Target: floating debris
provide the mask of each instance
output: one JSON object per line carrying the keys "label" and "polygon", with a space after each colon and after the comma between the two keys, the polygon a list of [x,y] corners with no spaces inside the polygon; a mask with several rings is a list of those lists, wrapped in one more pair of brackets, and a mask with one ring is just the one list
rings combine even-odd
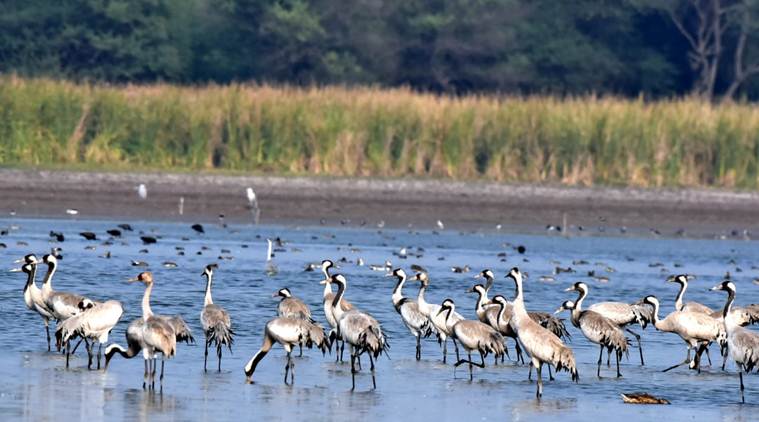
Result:
{"label": "floating debris", "polygon": [[662,398],[658,398],[654,396],[647,393],[622,393],[621,396],[624,403],[631,404],[665,404],[669,405],[671,403],[667,400]]}

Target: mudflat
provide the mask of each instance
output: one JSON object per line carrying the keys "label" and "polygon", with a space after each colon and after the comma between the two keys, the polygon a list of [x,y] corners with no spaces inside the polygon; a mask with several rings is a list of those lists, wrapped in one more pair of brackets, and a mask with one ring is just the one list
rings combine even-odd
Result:
{"label": "mudflat", "polygon": [[[653,235],[704,238],[722,237],[749,238],[752,232],[759,236],[759,193],[710,189],[653,189],[549,186],[405,179],[353,179],[314,177],[246,176],[199,173],[123,173],[6,169],[0,169],[0,213],[26,217],[64,217],[68,208],[79,212],[70,218],[95,218],[201,222],[215,222],[222,213],[229,222],[253,221],[246,193],[248,187],[253,188],[257,197],[261,223],[277,224],[412,227],[416,229],[438,229],[438,219],[448,228],[467,230],[507,230],[523,233],[545,232],[547,226],[568,226],[570,235]],[[144,200],[137,195],[138,184],[146,184],[148,195]],[[183,201],[182,215],[179,208],[181,197]]]}

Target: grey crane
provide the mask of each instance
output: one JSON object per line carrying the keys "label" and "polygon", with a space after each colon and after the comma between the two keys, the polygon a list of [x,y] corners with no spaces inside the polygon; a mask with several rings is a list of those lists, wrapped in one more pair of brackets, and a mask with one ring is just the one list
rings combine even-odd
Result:
{"label": "grey crane", "polygon": [[355,388],[356,360],[365,352],[369,355],[373,389],[376,389],[376,383],[374,359],[378,358],[382,353],[386,353],[389,347],[379,322],[369,314],[355,309],[346,312],[341,308],[340,304],[347,287],[347,281],[343,275],[338,274],[331,276],[331,282],[337,284],[338,290],[332,304],[333,313],[337,321],[337,335],[350,345],[352,384],[352,392]]}
{"label": "grey crane", "polygon": [[392,302],[394,307],[401,317],[404,324],[415,338],[416,342],[416,360],[421,360],[421,338],[427,338],[433,331],[432,321],[420,311],[418,302],[414,301],[407,297],[403,297],[402,290],[407,278],[407,276],[404,270],[399,268],[386,276],[397,277],[398,281],[392,293]]}
{"label": "grey crane", "polygon": [[568,309],[571,313],[571,320],[574,326],[580,329],[586,338],[590,341],[600,346],[599,357],[597,364],[597,377],[601,378],[600,372],[602,361],[602,357],[604,349],[615,351],[617,377],[621,377],[621,375],[619,363],[623,353],[628,354],[628,341],[621,328],[613,322],[596,312],[589,310],[581,310],[582,302],[565,301],[556,311],[557,314]]}
{"label": "grey crane", "polygon": [[[445,299],[441,305],[441,308],[438,312],[446,315],[446,323],[452,335],[462,346],[467,353],[468,359],[459,359],[454,365],[455,368],[462,364],[467,363],[469,368],[470,380],[473,380],[473,365],[484,369],[484,359],[487,354],[492,353],[497,357],[505,353],[503,336],[494,329],[488,325],[479,321],[463,319],[455,322],[451,319],[451,315],[455,310],[455,302],[451,299]],[[471,352],[476,351],[480,354],[481,360],[480,364],[472,361]]]}
{"label": "grey crane", "polygon": [[150,297],[154,284],[152,273],[148,272],[142,272],[135,278],[128,280],[131,282],[141,282],[146,286],[142,302],[142,316],[144,323],[142,330],[143,345],[142,350],[145,363],[145,370],[143,380],[143,389],[147,388],[155,391],[155,379],[157,354],[161,353],[161,362],[160,387],[162,392],[162,383],[164,375],[164,364],[166,359],[171,359],[176,353],[176,332],[173,326],[164,319],[155,317],[151,309],[150,302]]}
{"label": "grey crane", "polygon": [[[649,295],[643,300],[654,307],[653,316],[654,325],[658,331],[676,333],[687,345],[687,355],[685,360],[664,370],[665,372],[688,363],[690,369],[697,369],[700,373],[700,355],[710,342],[719,341],[721,345],[725,340],[725,328],[722,322],[704,313],[687,311],[674,311],[661,321],[658,316],[660,305],[659,301],[655,296]],[[695,359],[691,360],[691,349],[696,349]]]}
{"label": "grey crane", "polygon": [[736,288],[734,283],[728,279],[710,289],[714,291],[720,290],[727,291],[728,297],[723,313],[724,323],[727,337],[728,351],[738,367],[741,402],[745,404],[743,376],[744,371],[747,374],[754,370],[759,363],[759,334],[748,330],[740,325],[740,321],[731,310],[736,296]]}
{"label": "grey crane", "polygon": [[552,365],[558,371],[564,370],[570,372],[572,381],[579,382],[579,375],[577,371],[574,355],[571,349],[565,345],[554,333],[532,320],[529,316],[525,307],[522,286],[523,280],[521,272],[517,267],[513,267],[506,276],[515,282],[517,294],[513,302],[513,310],[514,314],[510,322],[524,348],[531,357],[532,366],[536,369],[538,379],[536,397],[541,398],[543,389],[542,376],[542,364]]}
{"label": "grey crane", "polygon": [[[429,287],[429,278],[426,272],[419,272],[415,274],[414,279],[420,281],[421,285],[418,293],[417,302],[419,310],[423,315],[429,318],[438,336],[438,341],[442,344],[443,350],[443,363],[447,362],[447,339],[451,338],[455,349],[457,361],[460,360],[458,346],[446,322],[447,316],[440,313],[441,306],[436,304],[431,304],[426,301],[425,296],[426,289]],[[455,322],[465,319],[461,315],[453,310],[450,314],[450,318]]]}
{"label": "grey crane", "polygon": [[[641,365],[644,365],[644,361],[641,340],[641,336],[627,327],[633,324],[639,324],[643,330],[652,320],[652,309],[641,300],[635,303],[615,302],[610,301],[594,303],[588,307],[588,310],[596,312],[634,336],[637,342],[639,351]],[[586,298],[589,292],[589,288],[587,284],[583,282],[578,282],[564,291],[576,291],[579,295],[576,302],[581,302]],[[607,357],[607,366],[608,364],[608,355]]]}
{"label": "grey crane", "polygon": [[211,344],[215,344],[218,360],[218,371],[221,371],[222,348],[226,345],[230,353],[232,348],[234,332],[231,325],[231,319],[227,311],[220,306],[213,303],[211,292],[214,270],[218,268],[218,264],[210,264],[205,267],[201,276],[206,276],[206,287],[204,299],[204,305],[200,315],[201,325],[205,334],[205,338],[204,371],[207,371],[208,348]]}
{"label": "grey crane", "polygon": [[247,383],[252,383],[252,377],[258,365],[275,343],[281,344],[287,353],[287,362],[285,368],[284,382],[287,384],[288,373],[291,379],[290,384],[294,383],[294,364],[291,357],[292,350],[295,345],[303,343],[310,348],[315,345],[324,353],[329,347],[329,341],[320,325],[305,319],[285,317],[277,317],[267,322],[264,332],[263,344],[259,350],[247,363],[244,368]]}

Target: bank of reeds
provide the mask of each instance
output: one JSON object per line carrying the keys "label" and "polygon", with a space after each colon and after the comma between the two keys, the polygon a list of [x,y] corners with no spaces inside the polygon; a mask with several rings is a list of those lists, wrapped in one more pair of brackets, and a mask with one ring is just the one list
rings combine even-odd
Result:
{"label": "bank of reeds", "polygon": [[759,187],[759,108],[749,104],[712,105],[693,99],[654,101],[585,97],[576,98],[471,96],[460,98],[443,97],[398,89],[323,87],[307,89],[245,85],[186,87],[167,85],[129,86],[83,85],[57,81],[0,76],[0,163],[4,165],[71,166],[99,169],[227,170],[263,173],[399,177],[407,176],[594,185]]}

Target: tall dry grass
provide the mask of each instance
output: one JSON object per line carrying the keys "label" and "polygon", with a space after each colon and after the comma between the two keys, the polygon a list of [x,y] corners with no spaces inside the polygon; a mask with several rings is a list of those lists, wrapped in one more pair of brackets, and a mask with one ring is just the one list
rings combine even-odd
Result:
{"label": "tall dry grass", "polygon": [[451,98],[397,89],[327,87],[306,89],[245,85],[182,87],[167,85],[131,86],[80,85],[58,81],[0,76],[0,163],[5,165],[74,166],[104,169],[219,169],[275,173],[394,177],[411,176],[522,182],[544,182],[587,185],[600,184],[643,186],[707,186],[757,188],[759,175],[759,108],[750,104],[711,105],[694,99],[677,99],[652,102],[611,98],[494,97],[478,96]]}

